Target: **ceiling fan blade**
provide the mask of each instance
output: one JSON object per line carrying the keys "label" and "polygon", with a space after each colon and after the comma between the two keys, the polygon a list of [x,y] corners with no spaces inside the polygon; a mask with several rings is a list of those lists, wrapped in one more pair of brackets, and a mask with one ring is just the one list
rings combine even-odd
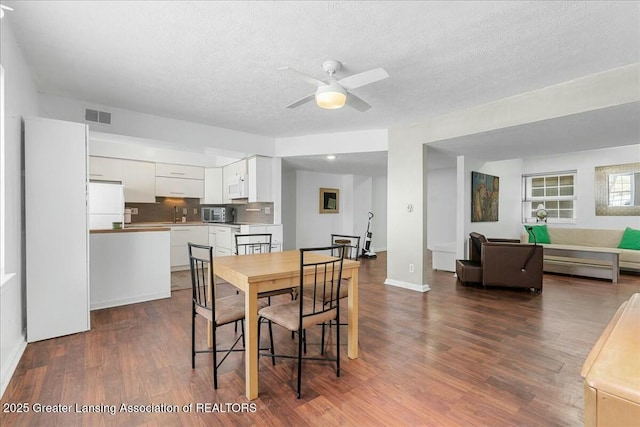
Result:
{"label": "ceiling fan blade", "polygon": [[349,76],[342,79],[337,82],[339,84],[347,90],[351,90],[385,79],[389,77],[388,73],[382,68],[377,68],[371,70]]}
{"label": "ceiling fan blade", "polygon": [[296,70],[289,67],[282,67],[278,69],[281,70],[287,70],[294,73],[304,81],[313,85],[317,87],[321,86],[325,86],[327,84],[322,81],[306,74]]}
{"label": "ceiling fan blade", "polygon": [[286,108],[293,108],[297,107],[314,99],[315,99],[315,92],[311,94],[306,96],[302,98],[287,106]]}
{"label": "ceiling fan blade", "polygon": [[368,110],[371,106],[360,98],[355,95],[351,93],[348,93],[346,101],[346,104],[355,109],[361,112]]}

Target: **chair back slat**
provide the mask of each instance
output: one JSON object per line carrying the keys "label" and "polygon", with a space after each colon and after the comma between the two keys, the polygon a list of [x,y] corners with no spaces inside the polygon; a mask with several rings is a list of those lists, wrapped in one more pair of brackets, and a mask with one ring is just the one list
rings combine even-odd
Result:
{"label": "chair back slat", "polygon": [[[215,310],[215,306],[213,303],[213,299],[209,299],[207,293],[207,285],[213,285],[213,247],[191,243],[188,243],[188,247],[190,263],[192,287],[192,294],[193,302],[197,305],[211,310]],[[215,290],[212,290],[212,295],[215,295]]]}
{"label": "chair back slat", "polygon": [[271,253],[272,234],[266,233],[253,233],[249,234],[235,234],[235,254],[240,255],[264,253]]}
{"label": "chair back slat", "polygon": [[344,245],[330,245],[332,246],[300,249],[300,319],[301,325],[305,317],[313,316],[321,313],[339,309],[339,291],[341,284],[343,264],[346,251]]}
{"label": "chair back slat", "polygon": [[344,245],[346,250],[345,257],[347,259],[358,260],[360,253],[360,236],[347,235],[339,234],[331,234],[331,245]]}

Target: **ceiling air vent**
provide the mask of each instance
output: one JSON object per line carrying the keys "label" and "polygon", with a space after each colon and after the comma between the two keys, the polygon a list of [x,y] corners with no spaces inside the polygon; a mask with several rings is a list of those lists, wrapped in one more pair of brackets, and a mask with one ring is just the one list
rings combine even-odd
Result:
{"label": "ceiling air vent", "polygon": [[111,113],[95,110],[89,109],[85,109],[85,120],[88,121],[100,123],[105,124],[111,124]]}

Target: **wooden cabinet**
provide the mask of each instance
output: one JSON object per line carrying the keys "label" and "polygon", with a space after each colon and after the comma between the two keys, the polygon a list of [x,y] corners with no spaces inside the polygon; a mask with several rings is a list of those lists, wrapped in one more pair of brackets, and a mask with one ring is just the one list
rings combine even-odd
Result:
{"label": "wooden cabinet", "polygon": [[223,190],[222,177],[223,175],[222,168],[206,168],[204,171],[204,204],[219,204],[223,203]]}
{"label": "wooden cabinet", "polygon": [[248,198],[248,202],[273,202],[273,159],[269,157],[257,156],[247,159]]}
{"label": "wooden cabinet", "polygon": [[195,198],[202,198],[204,195],[204,187],[203,180],[156,177],[156,196],[164,197]]}
{"label": "wooden cabinet", "polygon": [[581,374],[584,379],[584,426],[589,427],[610,427],[638,425],[640,417],[640,393],[637,388],[640,383],[640,371],[639,366],[640,344],[639,334],[640,324],[640,293],[634,293],[630,299],[622,304],[595,344],[584,363]]}
{"label": "wooden cabinet", "polygon": [[95,156],[89,156],[89,178],[93,181],[117,181],[123,183],[125,190],[125,202],[130,203],[155,203],[155,163],[150,162]]}
{"label": "wooden cabinet", "polygon": [[181,165],[160,163],[156,163],[156,177],[165,177],[187,179],[204,180],[204,168],[196,166]]}
{"label": "wooden cabinet", "polygon": [[177,225],[171,226],[170,239],[170,254],[171,270],[173,271],[189,269],[188,242],[205,245],[208,245],[208,229],[206,225]]}

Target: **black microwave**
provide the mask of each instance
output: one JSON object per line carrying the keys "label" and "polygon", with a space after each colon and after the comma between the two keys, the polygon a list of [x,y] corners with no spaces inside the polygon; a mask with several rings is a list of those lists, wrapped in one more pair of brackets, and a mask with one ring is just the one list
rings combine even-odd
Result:
{"label": "black microwave", "polygon": [[234,222],[234,208],[226,206],[218,206],[214,207],[201,207],[202,220],[203,222],[214,223],[230,223]]}

